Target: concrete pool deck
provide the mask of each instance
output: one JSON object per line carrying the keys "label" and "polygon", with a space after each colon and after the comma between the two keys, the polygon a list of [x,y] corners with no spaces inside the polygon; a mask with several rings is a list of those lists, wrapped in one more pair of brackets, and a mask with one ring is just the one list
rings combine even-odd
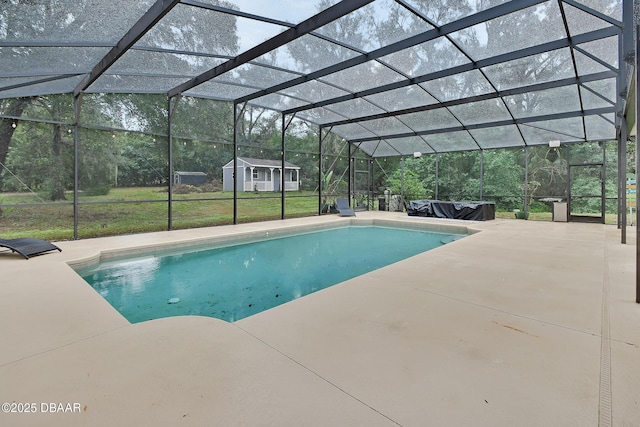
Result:
{"label": "concrete pool deck", "polygon": [[348,223],[350,219],[329,216],[74,241],[58,243],[63,250],[26,260],[7,252],[0,252],[0,403],[23,413],[0,412],[0,426],[389,426],[636,426],[640,417],[640,305],[635,303],[635,239],[631,231],[628,245],[620,245],[620,231],[614,226],[508,220],[469,222],[414,218],[398,213],[358,212],[357,220],[378,218],[462,225],[482,232],[231,324],[213,318],[181,317],[130,324],[68,266],[67,261],[85,259],[101,251],[228,235],[240,232],[261,232],[289,226],[312,227],[320,223]]}

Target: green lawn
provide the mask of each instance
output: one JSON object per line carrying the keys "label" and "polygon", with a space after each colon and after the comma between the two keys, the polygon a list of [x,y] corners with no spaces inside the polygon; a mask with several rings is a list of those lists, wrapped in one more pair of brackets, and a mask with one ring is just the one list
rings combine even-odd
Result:
{"label": "green lawn", "polygon": [[[79,196],[78,223],[78,235],[82,238],[165,230],[168,226],[168,195],[166,189],[152,188],[123,188],[111,190],[106,196]],[[0,235],[4,238],[33,237],[51,240],[67,240],[73,238],[73,194],[68,195],[69,200],[46,205],[36,195],[24,193],[3,193],[0,197],[0,205],[6,205],[0,209]],[[233,223],[233,192],[174,194],[172,206],[173,228],[190,228]],[[237,202],[238,212],[238,222],[253,222],[281,218],[280,193],[241,194]],[[310,216],[317,214],[318,204],[317,194],[310,192],[297,192],[286,195],[286,217]]]}
{"label": "green lawn", "polygon": [[[85,238],[166,230],[168,226],[168,194],[165,188],[119,188],[110,190],[109,195],[97,196],[79,195],[78,232],[80,238]],[[3,238],[34,237],[49,240],[68,240],[73,238],[73,193],[68,193],[68,200],[45,205],[37,195],[26,193],[1,193],[0,199],[0,223],[0,234]],[[174,194],[172,206],[172,228],[179,229],[229,224],[233,224],[233,193],[226,192]],[[239,193],[238,206],[238,222],[243,223],[277,219],[281,217],[280,193]],[[309,192],[286,193],[285,206],[286,218],[317,215],[318,205],[317,193]],[[529,220],[540,221],[552,221],[551,212],[531,212]],[[514,219],[513,212],[496,212],[496,218]],[[606,224],[616,224],[616,214],[606,214]]]}

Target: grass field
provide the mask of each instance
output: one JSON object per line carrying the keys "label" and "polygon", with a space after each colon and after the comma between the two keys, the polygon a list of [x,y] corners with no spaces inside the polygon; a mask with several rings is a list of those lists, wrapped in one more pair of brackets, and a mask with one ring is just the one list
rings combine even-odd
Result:
{"label": "grass field", "polygon": [[[168,194],[165,188],[120,188],[110,190],[109,195],[97,196],[79,195],[78,224],[78,238],[86,238],[166,230],[168,226]],[[1,238],[33,237],[48,240],[73,240],[73,193],[68,194],[68,200],[47,204],[35,194],[25,193],[1,193],[0,198],[0,234]],[[233,193],[226,192],[174,194],[172,206],[172,228],[176,229],[233,224]],[[281,193],[239,193],[237,204],[239,222],[243,223],[277,219],[281,217]],[[316,215],[318,210],[318,195],[313,192],[286,192],[285,205],[285,214],[287,218]],[[531,212],[529,220],[540,221],[552,221],[552,212]],[[496,212],[496,218],[515,219],[513,212]],[[606,223],[616,224],[616,214],[607,214]]]}
{"label": "grass field", "polygon": [[[168,192],[160,188],[125,188],[112,190],[106,196],[78,196],[78,235],[83,238],[166,230],[168,226]],[[0,197],[0,234],[3,238],[34,237],[49,240],[68,240],[73,238],[73,194],[68,194],[68,200],[47,204],[36,195],[27,193],[2,193]],[[172,206],[172,229],[191,228],[233,223],[233,193],[195,193],[174,195]],[[238,222],[253,222],[281,218],[281,193],[241,193],[237,202]],[[286,217],[310,216],[317,214],[318,202],[317,193],[309,192],[286,193],[285,206]]]}

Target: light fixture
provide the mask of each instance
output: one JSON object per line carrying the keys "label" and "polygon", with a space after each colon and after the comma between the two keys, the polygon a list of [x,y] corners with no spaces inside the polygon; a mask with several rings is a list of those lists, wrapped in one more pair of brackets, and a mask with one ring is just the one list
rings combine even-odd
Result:
{"label": "light fixture", "polygon": [[560,141],[558,140],[553,140],[549,141],[549,147],[554,148],[556,148],[560,146]]}
{"label": "light fixture", "polygon": [[422,153],[418,151],[417,151],[413,153],[413,157],[416,158],[420,158],[422,155]]}
{"label": "light fixture", "polygon": [[17,123],[15,121],[13,122],[12,122],[11,126],[14,130],[17,126]]}

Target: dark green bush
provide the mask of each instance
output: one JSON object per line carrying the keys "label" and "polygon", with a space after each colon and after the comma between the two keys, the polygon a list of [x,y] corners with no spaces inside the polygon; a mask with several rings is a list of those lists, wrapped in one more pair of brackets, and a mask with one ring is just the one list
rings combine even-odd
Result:
{"label": "dark green bush", "polygon": [[95,185],[84,190],[84,194],[88,196],[101,196],[108,195],[111,188],[109,185]]}

